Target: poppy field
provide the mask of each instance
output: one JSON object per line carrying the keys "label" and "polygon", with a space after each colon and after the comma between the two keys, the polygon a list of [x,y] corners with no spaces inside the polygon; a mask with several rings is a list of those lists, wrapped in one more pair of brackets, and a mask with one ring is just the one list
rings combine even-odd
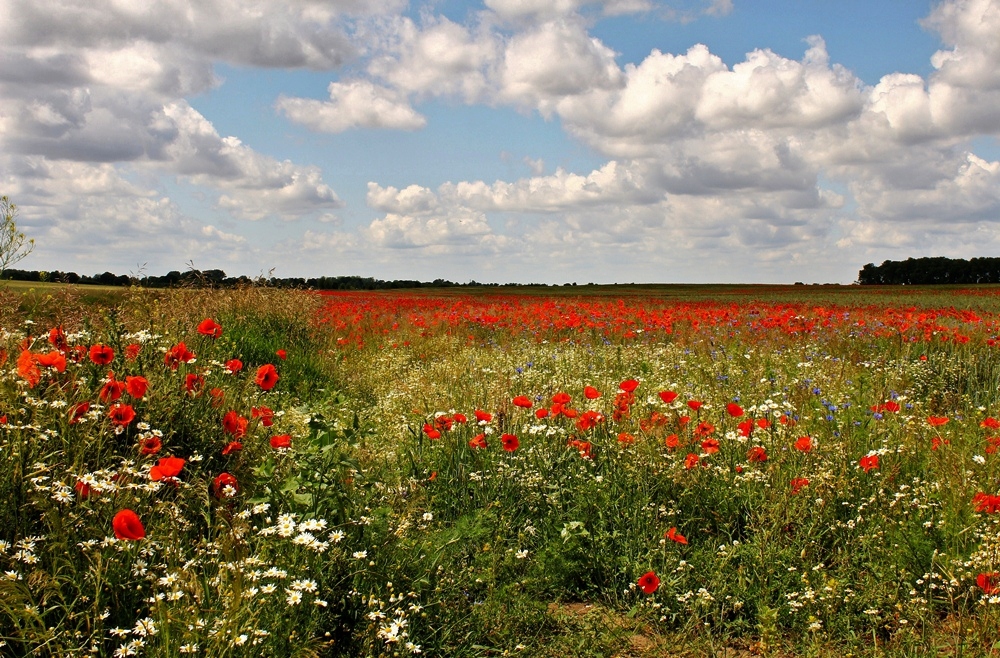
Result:
{"label": "poppy field", "polygon": [[0,298],[0,656],[680,656],[684,655],[855,656],[1000,656],[1000,286],[959,289],[789,286],[450,291],[322,294],[254,288],[222,291],[129,291],[111,303],[84,303],[74,291],[31,297],[5,290]]}

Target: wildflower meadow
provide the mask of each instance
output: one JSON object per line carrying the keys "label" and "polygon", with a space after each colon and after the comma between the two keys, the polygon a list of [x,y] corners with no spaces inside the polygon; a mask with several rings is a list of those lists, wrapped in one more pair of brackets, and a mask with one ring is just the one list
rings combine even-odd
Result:
{"label": "wildflower meadow", "polygon": [[320,293],[270,289],[129,291],[95,296],[55,286],[0,294],[0,656],[990,656],[1000,648],[1000,287],[584,287],[579,289]]}

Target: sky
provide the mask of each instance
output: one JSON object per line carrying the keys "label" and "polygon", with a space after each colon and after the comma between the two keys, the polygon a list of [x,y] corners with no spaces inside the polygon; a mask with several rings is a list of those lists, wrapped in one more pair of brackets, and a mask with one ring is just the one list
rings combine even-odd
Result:
{"label": "sky", "polygon": [[5,0],[0,19],[0,191],[18,205],[17,224],[37,245],[16,268],[161,276],[170,270],[221,269],[231,276],[309,277],[357,275],[381,278],[500,283],[851,283],[865,263],[925,256],[964,258],[1000,255],[1000,0],[283,0]]}

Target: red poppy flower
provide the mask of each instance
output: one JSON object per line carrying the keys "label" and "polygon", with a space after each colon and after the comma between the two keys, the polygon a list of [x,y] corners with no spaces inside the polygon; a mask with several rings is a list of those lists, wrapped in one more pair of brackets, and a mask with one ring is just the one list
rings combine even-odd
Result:
{"label": "red poppy flower", "polygon": [[669,391],[661,391],[657,394],[665,404],[669,404],[673,402],[678,396],[677,392]]}
{"label": "red poppy flower", "polygon": [[752,446],[747,453],[747,460],[751,463],[762,463],[767,461],[768,457],[765,449],[760,446]]}
{"label": "red poppy flower", "polygon": [[89,353],[89,357],[92,362],[98,365],[107,365],[114,359],[114,352],[112,348],[106,345],[101,344],[97,344],[90,347]]}
{"label": "red poppy flower", "polygon": [[51,329],[48,336],[48,342],[58,350],[64,352],[68,350],[68,343],[64,332],[61,326],[58,326]]}
{"label": "red poppy flower", "polygon": [[549,416],[550,411],[545,408],[541,408],[535,411],[535,416],[539,419],[543,419]]}
{"label": "red poppy flower", "polygon": [[474,411],[474,415],[477,421],[481,423],[487,423],[492,421],[493,416],[489,413],[478,409]]}
{"label": "red poppy flower", "polygon": [[927,419],[928,424],[933,427],[941,426],[949,422],[949,418],[943,417],[929,416]]}
{"label": "red poppy flower", "polygon": [[441,435],[441,432],[437,430],[434,426],[428,423],[425,423],[422,431],[427,435],[430,440],[439,439]]}
{"label": "red poppy flower", "polygon": [[270,437],[270,444],[273,449],[289,449],[291,446],[291,436],[288,434],[283,434]]}
{"label": "red poppy flower", "polygon": [[690,470],[697,466],[700,462],[700,458],[698,454],[693,453],[689,453],[685,459],[685,469]]}
{"label": "red poppy flower", "polygon": [[140,454],[145,455],[153,455],[158,453],[162,447],[162,442],[160,438],[154,435],[144,438],[140,442]]}
{"label": "red poppy flower", "polygon": [[707,454],[714,454],[718,452],[720,447],[719,441],[713,438],[709,438],[702,441],[701,446],[701,450]]}
{"label": "red poppy flower", "polygon": [[810,436],[802,436],[797,439],[794,445],[794,448],[802,452],[808,452],[812,450],[813,446],[813,442]]}
{"label": "red poppy flower", "polygon": [[790,482],[791,494],[796,495],[799,493],[801,489],[809,485],[809,480],[805,478],[793,478]]}
{"label": "red poppy flower", "polygon": [[620,445],[631,445],[635,443],[635,436],[626,432],[622,432],[618,434],[617,440]]}
{"label": "red poppy flower", "polygon": [[198,333],[204,335],[214,338],[219,338],[222,334],[222,327],[212,319],[206,318],[198,324],[197,329]]}
{"label": "red poppy flower", "polygon": [[638,580],[637,584],[642,591],[647,594],[653,594],[658,588],[660,584],[660,580],[652,570],[641,576]]}
{"label": "red poppy flower", "polygon": [[38,354],[34,355],[37,363],[44,367],[50,367],[61,373],[66,371],[66,358],[64,354],[58,351],[54,351],[44,354]]}
{"label": "red poppy flower", "polygon": [[90,402],[81,402],[70,407],[68,411],[69,421],[71,425],[78,423],[81,419],[89,410],[90,406]]}
{"label": "red poppy flower", "polygon": [[697,411],[703,406],[703,402],[696,400],[691,400],[687,402],[687,406],[693,410]]}
{"label": "red poppy flower", "polygon": [[236,358],[228,360],[224,365],[229,372],[234,374],[240,371],[243,367],[243,362]]}
{"label": "red poppy flower", "polygon": [[1000,573],[994,572],[989,573],[981,573],[977,575],[976,582],[978,587],[983,590],[984,593],[988,595],[1000,594]]}
{"label": "red poppy flower", "polygon": [[894,401],[887,401],[872,406],[871,411],[878,413],[886,413],[884,412],[897,413],[900,409],[900,405]]}
{"label": "red poppy flower", "polygon": [[463,414],[459,413],[455,413],[453,416],[453,420],[457,423],[461,424],[465,424],[469,419]]}
{"label": "red poppy flower", "polygon": [[273,425],[274,412],[268,407],[264,406],[260,407],[252,407],[251,412],[251,417],[254,418],[260,419],[261,425],[265,427],[269,427]]}
{"label": "red poppy flower", "polygon": [[184,342],[181,342],[171,347],[166,353],[164,357],[164,363],[173,370],[177,370],[180,363],[189,363],[195,359],[195,354],[189,350]]}
{"label": "red poppy flower", "polygon": [[224,472],[212,480],[213,494],[218,498],[235,496],[239,490],[238,482],[234,475]]}
{"label": "red poppy flower", "polygon": [[211,404],[214,408],[220,408],[223,406],[225,399],[225,393],[222,388],[215,387],[208,392],[212,399]]}
{"label": "red poppy flower", "polygon": [[629,379],[620,383],[619,388],[623,391],[627,393],[633,393],[638,387],[640,383],[634,379]]}
{"label": "red poppy flower", "polygon": [[512,452],[516,451],[519,447],[519,442],[518,438],[514,435],[510,434],[503,434],[501,437],[501,442],[504,450],[508,452]]}
{"label": "red poppy flower", "polygon": [[715,426],[710,423],[706,421],[703,421],[698,424],[693,433],[696,438],[706,437],[712,434],[715,430]]}
{"label": "red poppy flower", "polygon": [[287,354],[286,350],[282,349],[278,349],[275,354],[279,357],[278,358],[282,360],[286,360],[287,358]]}
{"label": "red poppy flower", "polygon": [[120,540],[130,540],[135,541],[145,538],[145,529],[138,516],[132,509],[123,509],[114,516],[112,524],[116,538]]}
{"label": "red poppy flower", "polygon": [[279,379],[279,376],[275,368],[272,364],[265,364],[258,368],[255,379],[256,384],[264,391],[269,391],[273,389]]}
{"label": "red poppy flower", "polygon": [[487,443],[486,439],[485,434],[479,434],[469,440],[468,444],[470,448],[475,449],[483,449],[487,448]]}
{"label": "red poppy flower", "polygon": [[114,425],[122,426],[126,426],[134,420],[135,414],[133,407],[131,405],[123,404],[115,404],[110,407],[108,414],[111,421]]}
{"label": "red poppy flower", "polygon": [[243,438],[246,434],[248,423],[248,419],[238,414],[234,411],[228,411],[223,418],[223,427],[225,431],[232,435],[237,439]]}
{"label": "red poppy flower", "polygon": [[985,513],[992,514],[1000,512],[1000,495],[990,495],[983,492],[977,492],[973,497],[972,501],[975,506],[975,511]]}
{"label": "red poppy flower", "polygon": [[950,439],[943,439],[940,437],[933,437],[931,440],[931,447],[932,451],[936,451],[943,445],[950,445]]}
{"label": "red poppy flower", "polygon": [[33,388],[40,381],[41,375],[33,354],[29,351],[25,350],[21,354],[17,362],[17,369],[18,375],[28,383],[29,387]]}
{"label": "red poppy flower", "polygon": [[988,417],[980,423],[980,426],[985,428],[992,429],[1000,429],[1000,421],[992,417]]}
{"label": "red poppy flower", "polygon": [[581,457],[588,459],[592,459],[592,445],[589,441],[574,440],[570,440],[567,445],[577,450]]}
{"label": "red poppy flower", "polygon": [[571,396],[564,392],[559,392],[552,397],[552,403],[560,405],[564,405],[568,404],[572,400]]}
{"label": "red poppy flower", "polygon": [[733,402],[727,403],[726,409],[727,413],[732,417],[738,417],[742,416],[744,412],[742,408],[737,404]]}
{"label": "red poppy flower", "polygon": [[125,349],[125,356],[126,360],[131,361],[135,361],[138,357],[141,351],[141,345],[137,343],[132,343],[127,345]]}
{"label": "red poppy flower", "polygon": [[79,480],[75,483],[74,488],[82,499],[88,499],[94,492],[91,486]]}
{"label": "red poppy flower", "polygon": [[582,414],[577,422],[577,427],[581,432],[585,432],[595,427],[600,423],[604,422],[605,418],[602,413],[592,410],[588,410]]}
{"label": "red poppy flower", "polygon": [[523,408],[531,408],[533,405],[532,401],[526,396],[520,395],[513,398],[512,402],[515,406]]}
{"label": "red poppy flower", "polygon": [[150,479],[154,481],[159,481],[168,478],[174,478],[180,473],[186,463],[185,459],[171,456],[160,459],[156,465],[151,468],[150,473]]}
{"label": "red poppy flower", "polygon": [[601,397],[601,392],[594,387],[589,385],[584,387],[584,395],[586,399],[591,400],[597,399]]}
{"label": "red poppy flower", "polygon": [[99,399],[103,402],[113,402],[119,400],[126,389],[126,383],[124,382],[116,381],[112,379],[104,384],[99,393]]}
{"label": "red poppy flower", "polygon": [[148,382],[146,378],[141,376],[127,376],[125,380],[125,390],[132,398],[140,399],[145,395],[148,389]]}
{"label": "red poppy flower", "polygon": [[866,473],[873,469],[879,469],[879,456],[877,455],[867,455],[859,459],[859,465]]}
{"label": "red poppy flower", "polygon": [[243,447],[242,443],[238,441],[230,441],[221,451],[221,455],[228,455],[232,453],[241,451]]}
{"label": "red poppy flower", "polygon": [[671,527],[665,535],[665,538],[669,539],[677,543],[685,545],[688,544],[687,538],[678,533],[676,527]]}
{"label": "red poppy flower", "polygon": [[192,396],[197,396],[202,392],[205,381],[204,377],[200,375],[192,373],[188,373],[185,378],[185,391]]}
{"label": "red poppy flower", "polygon": [[671,434],[665,437],[665,444],[668,449],[672,450],[677,448],[679,444],[679,438],[677,434]]}

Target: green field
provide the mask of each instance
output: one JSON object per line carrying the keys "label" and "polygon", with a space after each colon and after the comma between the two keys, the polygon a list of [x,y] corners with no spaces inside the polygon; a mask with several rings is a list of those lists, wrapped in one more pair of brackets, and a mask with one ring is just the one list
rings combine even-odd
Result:
{"label": "green field", "polygon": [[155,291],[7,284],[0,291],[0,569],[0,655],[428,656],[983,656],[1000,654],[1000,431],[1000,287],[718,286],[600,286],[321,294],[267,289]]}

